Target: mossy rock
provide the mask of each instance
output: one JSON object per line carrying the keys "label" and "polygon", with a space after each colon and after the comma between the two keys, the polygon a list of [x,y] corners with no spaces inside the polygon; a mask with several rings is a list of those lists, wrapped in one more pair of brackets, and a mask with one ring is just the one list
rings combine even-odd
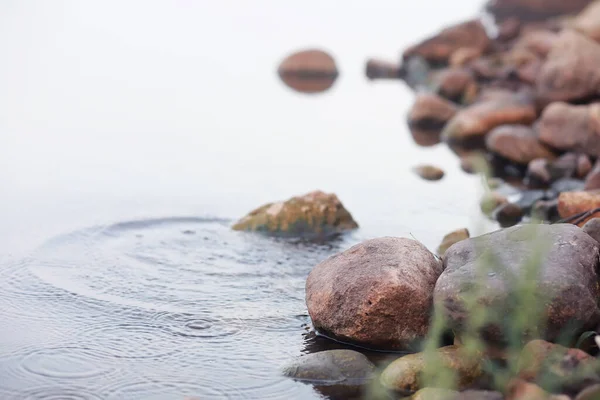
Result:
{"label": "mossy rock", "polygon": [[233,225],[233,230],[259,232],[279,236],[306,237],[327,237],[358,228],[358,224],[354,220],[351,214],[346,210],[341,202],[335,194],[328,194],[321,191],[315,191],[304,195],[292,198],[286,201],[265,204],[251,212]]}

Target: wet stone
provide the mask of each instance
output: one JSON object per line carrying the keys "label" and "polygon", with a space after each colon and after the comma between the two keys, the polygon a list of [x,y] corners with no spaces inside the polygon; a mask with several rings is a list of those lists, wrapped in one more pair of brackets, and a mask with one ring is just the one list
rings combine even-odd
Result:
{"label": "wet stone", "polygon": [[521,222],[524,215],[523,209],[516,204],[512,203],[509,203],[502,206],[497,209],[494,216],[500,225],[500,226],[505,228],[513,226]]}
{"label": "wet stone", "polygon": [[414,168],[415,173],[425,180],[432,181],[437,181],[443,178],[445,174],[443,170],[437,167],[430,165],[422,165]]}
{"label": "wet stone", "polygon": [[283,375],[292,378],[296,380],[308,382],[315,384],[341,384],[358,385],[363,384],[373,378],[374,366],[364,354],[351,350],[330,350],[306,355],[300,357],[283,368]]}

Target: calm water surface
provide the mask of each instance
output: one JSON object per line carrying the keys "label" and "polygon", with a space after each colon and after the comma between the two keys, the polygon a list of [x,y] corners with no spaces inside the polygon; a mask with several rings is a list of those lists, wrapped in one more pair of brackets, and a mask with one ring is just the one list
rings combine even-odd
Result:
{"label": "calm water surface", "polygon": [[[280,366],[298,355],[327,347],[327,340],[314,338],[304,302],[304,281],[313,266],[326,257],[364,239],[385,235],[412,236],[434,249],[446,232],[465,226],[475,233],[490,229],[480,220],[476,205],[480,191],[477,178],[463,174],[454,155],[442,146],[424,149],[415,146],[403,122],[413,96],[400,82],[372,83],[363,78],[364,61],[369,56],[397,57],[401,48],[442,26],[478,12],[480,1],[427,0],[404,5],[392,0],[287,2],[279,0],[241,1],[38,1],[3,0],[0,7],[0,185],[0,399],[181,399],[187,395],[205,399],[308,399],[326,396],[319,389],[279,377]],[[360,224],[362,229],[328,245],[310,245],[233,232],[229,228],[233,220],[260,204],[316,189],[336,192]],[[304,96],[286,89],[275,76],[278,61],[291,50],[315,45],[333,52],[342,73],[333,90],[318,96]],[[422,182],[410,170],[420,162],[432,162],[445,168],[448,177],[439,183]]]}

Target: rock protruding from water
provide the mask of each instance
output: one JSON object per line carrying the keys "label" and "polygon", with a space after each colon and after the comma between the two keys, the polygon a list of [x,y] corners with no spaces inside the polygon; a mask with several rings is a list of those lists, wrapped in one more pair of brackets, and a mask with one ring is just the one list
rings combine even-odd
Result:
{"label": "rock protruding from water", "polygon": [[302,356],[292,362],[283,369],[284,376],[318,385],[338,385],[342,384],[353,385],[361,385],[372,379],[375,367],[364,354],[351,350],[329,350]]}
{"label": "rock protruding from water", "polygon": [[289,87],[299,92],[308,93],[316,93],[323,92],[331,88],[335,82],[339,74],[334,58],[322,50],[311,49],[294,53],[283,60],[278,69],[278,73],[283,82]]}
{"label": "rock protruding from water", "polygon": [[266,204],[251,212],[240,220],[233,226],[233,230],[260,232],[280,236],[287,236],[313,238],[324,238],[358,228],[357,224],[350,213],[343,205],[335,194],[329,194],[318,190],[310,193],[279,202]]}
{"label": "rock protruding from water", "polygon": [[391,390],[409,392],[416,391],[428,384],[422,380],[428,363],[432,363],[439,369],[445,369],[456,373],[455,382],[453,382],[459,390],[466,389],[483,377],[484,373],[483,364],[483,357],[479,354],[467,354],[463,348],[456,346],[446,346],[438,349],[430,354],[422,353],[409,354],[398,359],[390,364],[382,373],[380,377],[380,381],[383,386]]}
{"label": "rock protruding from water", "polygon": [[442,179],[445,175],[444,171],[440,168],[432,165],[420,165],[414,168],[414,172],[424,180],[433,181],[437,181]]}
{"label": "rock protruding from water", "polygon": [[428,330],[434,284],[442,271],[442,263],[421,243],[405,238],[385,237],[366,241],[327,259],[315,267],[308,276],[306,287],[306,301],[309,314],[316,329],[325,334],[346,342],[350,342],[371,348],[396,350],[405,348],[426,336]]}
{"label": "rock protruding from water", "polygon": [[506,339],[505,318],[509,318],[524,307],[532,307],[532,304],[518,304],[515,299],[525,294],[519,289],[518,283],[527,281],[524,276],[536,285],[527,288],[530,296],[534,296],[536,305],[545,304],[539,311],[539,322],[532,320],[529,334],[554,340],[562,334],[573,333],[562,331],[568,327],[574,331],[592,328],[600,321],[600,310],[596,302],[600,294],[597,272],[599,264],[599,243],[579,228],[569,224],[523,225],[498,231],[460,242],[449,249],[444,258],[444,271],[436,283],[434,298],[436,307],[448,318],[448,324],[459,336],[472,316],[466,306],[466,300],[486,305],[487,315],[496,317],[483,325],[481,332],[486,339],[497,343]]}
{"label": "rock protruding from water", "polygon": [[449,233],[445,235],[442,241],[437,250],[437,254],[443,257],[447,250],[453,245],[461,241],[469,238],[470,234],[467,228],[462,228]]}

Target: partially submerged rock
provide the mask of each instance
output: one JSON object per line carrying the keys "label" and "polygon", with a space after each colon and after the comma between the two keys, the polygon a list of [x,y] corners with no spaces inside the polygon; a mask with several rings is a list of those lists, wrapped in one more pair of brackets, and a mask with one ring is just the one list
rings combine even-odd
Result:
{"label": "partially submerged rock", "polygon": [[307,93],[313,93],[322,92],[329,89],[333,85],[339,74],[335,61],[332,56],[321,50],[315,49],[307,49],[290,55],[283,60],[278,69],[278,73],[283,82],[291,88],[297,91]]}
{"label": "partially submerged rock", "polygon": [[543,112],[539,122],[539,137],[542,142],[556,149],[583,153],[594,156],[600,156],[600,103],[596,103],[589,105],[576,106],[561,102],[557,102],[549,105]]}
{"label": "partially submerged rock", "polygon": [[438,255],[443,256],[448,249],[453,245],[461,241],[469,238],[470,236],[468,229],[462,228],[445,235],[442,241],[437,250]]}
{"label": "partially submerged rock", "polygon": [[444,271],[436,283],[434,294],[434,304],[448,319],[449,327],[460,336],[472,315],[466,304],[467,299],[475,297],[477,304],[485,305],[490,320],[483,324],[481,331],[484,339],[492,342],[501,343],[505,340],[507,330],[513,323],[512,315],[521,307],[530,306],[514,302],[520,292],[516,282],[521,282],[525,273],[534,274],[536,283],[530,290],[538,305],[542,305],[538,321],[533,320],[524,335],[539,335],[550,340],[558,338],[568,326],[575,331],[595,327],[600,320],[600,310],[597,304],[600,288],[598,284],[599,244],[579,228],[569,224],[550,225],[521,225],[462,241],[449,249],[444,258]]}
{"label": "partially submerged rock", "polygon": [[597,67],[600,63],[600,45],[587,37],[571,30],[566,30],[561,33],[554,43],[536,81],[536,91],[539,102],[544,105],[557,101],[566,101],[566,102],[586,100],[600,96],[600,71]]}
{"label": "partially submerged rock", "polygon": [[[559,196],[558,210],[561,218],[566,218],[571,217],[577,214],[593,210],[600,207],[600,191],[581,191],[579,192],[562,192]],[[597,212],[580,221],[577,225],[582,226],[588,221],[594,218],[600,217],[600,212]]]}
{"label": "partially submerged rock", "polygon": [[437,181],[442,179],[445,174],[443,170],[438,167],[431,165],[421,165],[414,168],[414,170],[419,176],[425,180],[433,181]]}
{"label": "partially submerged rock", "polygon": [[435,94],[425,93],[418,94],[412,107],[408,114],[408,119],[409,125],[412,129],[433,130],[439,133],[450,119],[457,113],[458,107],[453,103]]}
{"label": "partially submerged rock", "polygon": [[399,64],[377,59],[371,59],[367,61],[365,74],[370,80],[376,79],[400,79],[401,75],[401,68]]}
{"label": "partially submerged rock", "polygon": [[346,384],[347,385],[360,385],[365,383],[373,377],[375,367],[364,354],[351,350],[330,350],[309,354],[300,357],[283,368],[283,375],[298,380],[320,385]]}
{"label": "partially submerged rock", "polygon": [[455,384],[455,388],[460,390],[468,388],[483,377],[484,373],[483,364],[483,356],[480,354],[468,354],[463,348],[456,346],[447,346],[436,350],[433,354],[421,353],[409,354],[398,359],[390,364],[382,373],[380,377],[380,381],[383,386],[391,390],[409,392],[418,390],[428,383],[423,380],[427,365],[434,365],[438,369],[443,369],[455,374],[456,381],[448,383]]}
{"label": "partially submerged rock", "polygon": [[555,159],[555,155],[550,149],[540,142],[535,131],[530,127],[522,125],[502,125],[492,130],[486,138],[486,145],[489,150],[502,156],[518,164],[527,164],[534,160],[539,158],[549,160]]}
{"label": "partially submerged rock", "polygon": [[420,243],[413,240],[402,238],[385,237],[366,241],[327,259],[315,267],[309,275],[306,284],[306,301],[309,314],[316,329],[323,333],[343,341],[352,342],[367,347],[381,349],[404,349],[426,336],[429,325],[429,317],[432,305],[432,291],[436,281],[442,271],[442,263]]}
{"label": "partially submerged rock", "polygon": [[475,138],[482,138],[493,129],[501,125],[514,124],[529,124],[536,120],[536,110],[531,96],[524,92],[518,94],[494,96],[477,102],[459,111],[447,124],[442,134],[443,139],[450,142],[454,141],[458,142],[471,140]]}
{"label": "partially submerged rock", "polygon": [[269,203],[251,212],[233,226],[233,230],[244,231],[254,231],[276,235],[306,237],[325,237],[358,228],[357,224],[335,194],[328,194],[321,191],[315,191],[302,196],[294,197],[284,202]]}
{"label": "partially submerged rock", "polygon": [[468,48],[484,53],[490,45],[491,41],[481,21],[477,20],[471,20],[446,28],[437,34],[407,49],[403,55],[404,61],[414,56],[419,56],[433,64],[448,64],[449,59],[456,50]]}

